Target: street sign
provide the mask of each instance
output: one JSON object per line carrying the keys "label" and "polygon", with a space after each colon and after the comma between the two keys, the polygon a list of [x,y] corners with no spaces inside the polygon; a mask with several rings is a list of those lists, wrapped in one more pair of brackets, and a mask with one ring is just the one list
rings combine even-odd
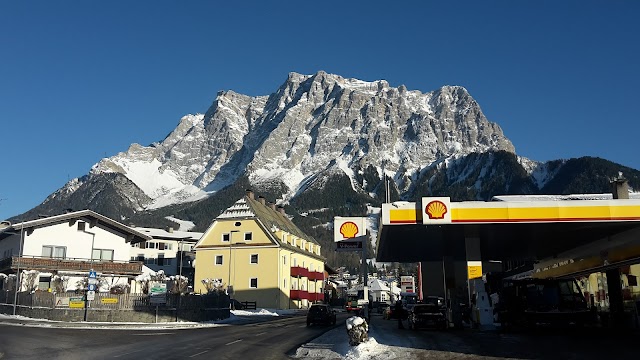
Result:
{"label": "street sign", "polygon": [[96,285],[98,281],[97,280],[96,278],[89,278],[88,280],[88,284],[91,285]]}
{"label": "street sign", "polygon": [[157,305],[166,304],[166,284],[162,283],[156,283],[151,287],[150,292],[150,304]]}
{"label": "street sign", "polygon": [[101,301],[102,304],[117,304],[118,302],[118,298],[102,298]]}
{"label": "street sign", "polygon": [[96,289],[96,284],[91,284],[91,282],[88,286],[88,290],[91,291],[95,291]]}
{"label": "street sign", "polygon": [[335,251],[339,252],[354,251],[362,251],[363,249],[363,241],[359,240],[354,241],[352,240],[345,240],[337,242],[336,243],[336,247]]}
{"label": "street sign", "polygon": [[88,278],[91,279],[96,279],[97,277],[97,273],[95,271],[91,270],[89,273]]}
{"label": "street sign", "polygon": [[87,295],[87,300],[94,300],[95,298],[95,291],[90,291],[92,290],[88,291],[87,290],[86,297]]}
{"label": "street sign", "polygon": [[84,304],[85,302],[82,297],[71,297],[69,300],[69,307],[72,308],[84,308]]}

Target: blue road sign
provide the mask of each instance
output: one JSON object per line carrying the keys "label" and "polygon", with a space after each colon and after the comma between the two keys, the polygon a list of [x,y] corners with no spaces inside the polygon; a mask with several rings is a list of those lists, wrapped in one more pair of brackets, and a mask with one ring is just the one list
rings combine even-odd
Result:
{"label": "blue road sign", "polygon": [[97,278],[97,275],[95,271],[91,271],[90,270],[89,275],[88,277],[91,278],[95,278],[93,279]]}
{"label": "blue road sign", "polygon": [[96,289],[96,284],[88,284],[88,290],[91,291],[95,291]]}

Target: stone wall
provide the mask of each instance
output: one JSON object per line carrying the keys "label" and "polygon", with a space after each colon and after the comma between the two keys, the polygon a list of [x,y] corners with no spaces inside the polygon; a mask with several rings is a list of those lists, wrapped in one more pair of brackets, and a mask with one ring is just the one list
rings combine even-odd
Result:
{"label": "stone wall", "polygon": [[[165,322],[176,322],[176,312],[175,308],[159,308],[156,314],[156,307],[145,309],[127,310],[87,309],[87,322],[142,322],[146,323]],[[57,321],[66,321],[75,322],[84,321],[85,309],[53,308],[17,306],[15,314],[31,318],[46,319]],[[178,321],[190,321],[195,322],[225,319],[230,316],[230,310],[226,308],[211,309],[204,308],[200,309],[184,309],[179,311],[178,316]],[[0,304],[0,313],[7,314],[13,314],[13,305]]]}

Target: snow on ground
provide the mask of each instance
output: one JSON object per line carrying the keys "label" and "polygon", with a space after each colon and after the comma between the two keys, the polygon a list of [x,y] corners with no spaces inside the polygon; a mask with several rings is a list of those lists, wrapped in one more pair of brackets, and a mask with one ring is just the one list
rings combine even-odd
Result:
{"label": "snow on ground", "polygon": [[384,337],[386,343],[403,344],[402,338],[387,333],[383,334],[376,331],[374,327],[370,327],[369,336],[369,340],[356,346],[350,346],[348,342],[348,336],[345,328],[339,327],[325,333],[325,334],[298,348],[294,358],[299,359],[334,359],[357,360],[361,359],[378,360],[405,359],[413,357],[409,349],[401,347],[382,344],[377,342],[376,337]]}

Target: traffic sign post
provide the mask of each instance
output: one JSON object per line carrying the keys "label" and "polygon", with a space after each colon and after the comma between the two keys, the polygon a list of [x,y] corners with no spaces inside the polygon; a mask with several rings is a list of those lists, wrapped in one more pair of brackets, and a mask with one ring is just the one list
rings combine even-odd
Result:
{"label": "traffic sign post", "polygon": [[95,293],[97,282],[98,284],[97,278],[97,274],[95,270],[91,268],[88,274],[87,285],[84,302],[84,320],[86,323],[88,316],[88,311],[89,301],[94,300],[95,298]]}

